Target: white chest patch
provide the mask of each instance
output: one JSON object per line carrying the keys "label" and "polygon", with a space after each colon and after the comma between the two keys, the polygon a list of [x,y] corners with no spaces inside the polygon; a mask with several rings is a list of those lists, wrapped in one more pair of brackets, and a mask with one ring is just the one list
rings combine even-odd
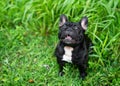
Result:
{"label": "white chest patch", "polygon": [[72,54],[73,48],[68,46],[65,46],[64,48],[65,54],[63,55],[63,59],[61,60],[72,63]]}

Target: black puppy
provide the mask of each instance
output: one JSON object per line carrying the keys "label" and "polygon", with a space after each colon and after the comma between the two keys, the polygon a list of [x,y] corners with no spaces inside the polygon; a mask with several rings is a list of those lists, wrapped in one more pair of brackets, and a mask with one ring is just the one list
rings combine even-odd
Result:
{"label": "black puppy", "polygon": [[63,76],[62,75],[64,74],[63,70],[63,66],[64,67],[66,62],[68,62],[73,64],[77,66],[79,70],[80,74],[80,75],[83,79],[87,75],[86,70],[86,69],[88,65],[88,54],[89,48],[91,45],[91,41],[85,33],[86,28],[87,30],[88,19],[87,17],[83,17],[80,21],[81,22],[75,22],[77,23],[71,22],[70,23],[65,15],[61,15],[60,17],[59,30],[58,37],[60,41],[59,42],[55,50],[55,56],[57,57],[57,61],[59,65],[59,75]]}

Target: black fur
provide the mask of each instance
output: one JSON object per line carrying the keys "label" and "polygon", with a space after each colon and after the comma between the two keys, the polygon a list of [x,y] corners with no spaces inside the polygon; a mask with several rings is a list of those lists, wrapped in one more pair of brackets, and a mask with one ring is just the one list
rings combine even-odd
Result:
{"label": "black fur", "polygon": [[55,56],[57,57],[57,61],[59,65],[59,75],[63,76],[62,75],[64,74],[63,69],[63,68],[65,65],[66,61],[61,60],[63,59],[63,56],[65,53],[64,47],[67,46],[69,46],[73,48],[72,55],[72,64],[76,65],[79,70],[80,74],[81,77],[84,78],[85,78],[86,74],[87,76],[86,70],[88,66],[88,56],[89,48],[91,45],[92,44],[91,41],[85,33],[86,28],[88,23],[88,21],[87,17],[83,17],[80,21],[81,22],[75,22],[77,23],[71,22],[70,23],[65,15],[61,15],[60,17],[59,30],[58,37],[60,41],[59,42],[55,50]]}

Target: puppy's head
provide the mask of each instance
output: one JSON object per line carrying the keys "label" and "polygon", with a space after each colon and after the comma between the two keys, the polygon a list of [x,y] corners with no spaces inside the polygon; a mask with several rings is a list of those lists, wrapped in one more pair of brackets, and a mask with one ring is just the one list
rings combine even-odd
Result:
{"label": "puppy's head", "polygon": [[64,43],[69,45],[70,44],[71,45],[72,43],[72,45],[81,43],[83,41],[84,37],[84,33],[87,28],[88,22],[88,18],[87,17],[83,17],[80,21],[75,23],[76,22],[69,22],[66,16],[62,14],[60,17],[59,28],[59,32],[58,37],[60,41]]}

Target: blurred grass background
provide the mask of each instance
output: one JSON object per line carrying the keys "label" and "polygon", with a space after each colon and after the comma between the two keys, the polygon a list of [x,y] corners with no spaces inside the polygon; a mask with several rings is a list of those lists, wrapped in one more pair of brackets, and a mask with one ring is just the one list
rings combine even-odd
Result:
{"label": "blurred grass background", "polygon": [[[0,3],[0,85],[3,86],[32,86],[30,85],[37,86],[89,86],[87,85],[94,86],[120,86],[120,0],[53,0],[1,0]],[[93,54],[89,55],[89,62],[88,75],[84,81],[78,78],[78,70],[72,68],[68,65],[64,71],[66,72],[65,76],[61,77],[57,75],[58,70],[58,66],[55,58],[53,55],[54,49],[58,41],[57,35],[58,31],[59,16],[62,14],[66,14],[69,18],[69,20],[75,22],[79,21],[82,16],[88,16],[89,20],[89,26],[87,32],[86,32],[92,40],[93,44],[94,44],[93,48],[94,50]]]}

